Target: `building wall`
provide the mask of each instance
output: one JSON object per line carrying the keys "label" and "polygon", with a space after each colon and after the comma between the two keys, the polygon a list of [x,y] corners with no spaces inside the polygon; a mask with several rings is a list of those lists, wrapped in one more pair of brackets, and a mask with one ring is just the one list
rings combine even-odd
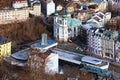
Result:
{"label": "building wall", "polygon": [[102,48],[101,49],[102,44],[101,46],[102,41],[101,43],[101,39],[100,35],[97,35],[96,30],[90,30],[88,34],[88,46],[90,50],[90,52],[91,52],[98,55],[102,56],[101,52]]}
{"label": "building wall", "polygon": [[114,59],[115,54],[114,51],[114,44],[115,44],[113,39],[107,39],[103,38],[105,39],[102,38],[102,49],[103,57],[108,57],[106,58]]}
{"label": "building wall", "polygon": [[41,14],[41,4],[37,5],[34,5],[33,8],[34,13],[36,16],[40,16]]}
{"label": "building wall", "polygon": [[55,39],[58,39],[60,41],[65,41],[65,43],[68,39],[68,31],[67,20],[65,18],[59,17],[58,15],[54,17],[54,35]]}
{"label": "building wall", "polygon": [[20,1],[13,1],[12,6],[14,8],[21,8],[28,7],[28,4],[27,0],[20,0],[22,1],[18,0]]}
{"label": "building wall", "polygon": [[0,24],[5,24],[17,21],[23,21],[27,19],[28,19],[29,15],[29,13],[28,8],[24,8],[22,9],[16,9],[4,10],[0,10]]}
{"label": "building wall", "polygon": [[[38,72],[39,74],[40,70],[45,70],[45,72],[49,74],[53,74],[58,73],[58,68],[59,70],[58,63],[58,54],[54,53],[46,54],[48,53],[38,53],[38,54],[34,54],[29,56],[28,61],[28,66],[34,71]],[[39,54],[43,54],[48,55],[47,57],[43,56],[41,57]]]}
{"label": "building wall", "polygon": [[7,43],[0,44],[0,61],[5,57],[12,55],[11,54],[11,42],[5,42]]}
{"label": "building wall", "polygon": [[68,39],[72,38],[77,37],[79,32],[79,28],[77,27],[81,26],[81,20],[78,24],[78,22],[74,23],[74,25],[72,25],[72,23],[75,19],[74,17],[74,19],[69,17],[66,15],[62,15],[58,16],[60,15],[55,15],[54,18],[54,37],[56,40],[65,42],[69,40]]}
{"label": "building wall", "polygon": [[45,72],[49,74],[54,74],[59,72],[59,67],[58,58],[58,54],[52,53],[46,58],[45,63]]}
{"label": "building wall", "polygon": [[98,7],[100,11],[106,11],[106,10],[108,6],[108,2],[105,0],[103,0],[99,5]]}
{"label": "building wall", "polygon": [[88,45],[90,52],[101,56],[104,57],[111,59],[113,59],[114,61],[116,54],[116,52],[114,52],[118,49],[119,43],[117,43],[119,42],[115,43],[115,40],[117,36],[117,32],[114,32],[102,29],[101,30],[99,29],[94,30],[90,29],[88,33],[88,39],[87,37]]}
{"label": "building wall", "polygon": [[36,16],[40,16],[41,14],[41,4],[39,4],[41,3],[37,4],[31,5],[33,6],[29,9],[29,13],[32,15]]}
{"label": "building wall", "polygon": [[52,1],[51,1],[47,3],[47,6],[46,9],[47,7],[46,12],[47,14],[46,15],[48,16],[55,12],[55,3]]}

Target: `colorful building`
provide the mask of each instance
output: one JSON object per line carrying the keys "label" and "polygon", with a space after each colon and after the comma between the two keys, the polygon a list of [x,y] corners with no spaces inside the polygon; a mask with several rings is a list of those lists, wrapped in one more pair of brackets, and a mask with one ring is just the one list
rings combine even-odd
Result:
{"label": "colorful building", "polygon": [[7,56],[11,55],[11,41],[8,39],[0,36],[0,60],[1,62],[3,58]]}

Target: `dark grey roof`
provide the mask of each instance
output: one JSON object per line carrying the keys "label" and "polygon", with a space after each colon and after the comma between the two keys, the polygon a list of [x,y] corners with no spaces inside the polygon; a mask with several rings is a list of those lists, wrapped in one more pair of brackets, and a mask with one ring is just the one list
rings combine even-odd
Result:
{"label": "dark grey roof", "polygon": [[5,42],[11,41],[9,39],[4,37],[0,36],[0,44],[7,43]]}

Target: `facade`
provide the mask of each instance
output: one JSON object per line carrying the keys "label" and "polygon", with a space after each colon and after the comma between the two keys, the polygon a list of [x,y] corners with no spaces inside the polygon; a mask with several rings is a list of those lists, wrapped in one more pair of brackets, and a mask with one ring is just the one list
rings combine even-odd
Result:
{"label": "facade", "polygon": [[110,10],[115,11],[117,11],[119,14],[120,10],[120,0],[109,0],[108,2]]}
{"label": "facade", "polygon": [[12,7],[15,8],[23,8],[28,7],[28,1],[26,0],[13,0]]}
{"label": "facade", "polygon": [[90,52],[94,53],[95,54],[99,55],[103,57],[109,58],[110,59],[114,59],[116,54],[115,51],[115,43],[116,45],[115,41],[118,35],[118,32],[116,31],[106,30],[103,28],[97,29],[99,28],[96,29],[95,27],[94,29],[90,29],[89,31],[88,38],[88,45]]}
{"label": "facade", "polygon": [[33,3],[29,12],[31,12],[29,13],[36,16],[40,16],[41,14],[41,3],[35,2],[37,3]]}
{"label": "facade", "polygon": [[42,13],[46,16],[48,16],[54,13],[55,11],[55,4],[53,0],[41,0]]}
{"label": "facade", "polygon": [[101,27],[104,27],[104,24],[111,19],[111,13],[110,12],[106,12],[105,14],[101,12],[97,12],[96,14],[95,12],[95,15],[91,17],[92,18],[88,20],[87,23],[94,23]]}
{"label": "facade", "polygon": [[9,39],[2,37],[0,37],[0,60],[1,62],[3,58],[7,56],[11,55],[11,41]]}
{"label": "facade", "polygon": [[58,73],[58,54],[55,53],[50,50],[46,51],[48,52],[42,53],[33,53],[33,54],[29,56],[28,60],[28,64],[32,70],[39,72],[40,69],[46,70],[44,71],[49,74],[53,74]]}
{"label": "facade", "polygon": [[118,36],[118,32],[116,31],[111,31],[107,30],[109,31],[105,31],[103,36],[102,37],[102,47],[103,53],[103,57],[108,57],[106,58],[114,59],[115,57],[115,38],[116,40]]}
{"label": "facade", "polygon": [[115,54],[116,52],[115,58],[116,62],[120,62],[120,36],[119,36],[115,44]]}
{"label": "facade", "polygon": [[98,10],[102,11],[106,11],[108,4],[107,0],[90,0],[93,2],[97,4],[98,6]]}
{"label": "facade", "polygon": [[90,52],[98,55],[102,56],[102,47],[100,46],[102,46],[101,42],[102,44],[101,37],[104,30],[100,29],[102,30],[95,28],[93,28],[89,30],[88,37],[88,45]]}
{"label": "facade", "polygon": [[47,16],[52,15],[50,14],[55,13],[55,2],[54,4],[53,0],[49,0],[51,1],[48,1],[47,6],[47,11],[46,9],[47,13],[46,11]]}
{"label": "facade", "polygon": [[71,18],[71,15],[70,14],[58,15],[57,12],[54,16],[54,37],[56,40],[65,42],[69,40],[67,39],[73,38],[78,36],[79,29],[81,25],[81,21],[80,20],[75,18]]}
{"label": "facade", "polygon": [[17,21],[26,21],[24,20],[28,19],[29,15],[29,11],[28,8],[24,8],[22,9],[9,9],[5,10],[7,9],[4,10],[0,10],[0,24],[5,24]]}
{"label": "facade", "polygon": [[84,10],[77,10],[79,11],[76,11],[73,13],[74,17],[77,17],[75,18],[80,19],[83,23],[87,21],[89,18],[90,16],[91,18],[91,15],[88,11]]}
{"label": "facade", "polygon": [[[91,28],[99,28],[104,27],[105,23],[111,19],[111,13],[109,12],[104,13],[100,12],[98,12],[94,14],[90,19],[86,21],[86,24],[83,24],[80,30],[80,39],[84,44],[88,45],[87,38],[88,40],[89,34],[90,33],[88,33]],[[83,17],[83,16],[82,15],[82,17]],[[90,35],[91,37],[91,34]]]}

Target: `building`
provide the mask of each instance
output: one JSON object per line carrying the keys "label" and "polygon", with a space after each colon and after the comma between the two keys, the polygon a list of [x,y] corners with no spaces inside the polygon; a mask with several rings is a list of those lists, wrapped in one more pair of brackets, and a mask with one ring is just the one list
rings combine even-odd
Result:
{"label": "building", "polygon": [[12,7],[15,8],[23,8],[28,7],[28,1],[26,0],[13,0]]}
{"label": "building", "polygon": [[4,37],[1,37],[0,35],[0,61],[2,61],[4,57],[11,55],[11,41],[8,39]]}
{"label": "building", "polygon": [[57,4],[56,11],[61,11],[63,8],[63,6],[59,4],[58,6]]}
{"label": "building", "polygon": [[29,11],[30,14],[36,16],[40,16],[41,14],[41,3],[39,2],[34,2],[33,4],[32,2],[31,9]]}
{"label": "building", "polygon": [[43,14],[46,16],[48,16],[54,13],[55,13],[55,4],[53,0],[40,0],[42,9],[41,9]]}
{"label": "building", "polygon": [[97,29],[99,28],[93,28],[92,30],[92,27],[89,31],[88,38],[88,44],[89,50],[90,52],[101,56],[104,57],[111,59],[115,60],[114,59],[116,54],[115,51],[115,43],[116,45],[115,41],[118,36],[118,32],[116,31],[106,30],[103,28]]}
{"label": "building", "polygon": [[66,13],[62,15],[58,15],[58,14],[57,12],[54,16],[54,30],[53,34],[54,32],[54,37],[56,40],[65,42],[69,40],[68,39],[72,38],[77,37],[79,32],[79,28],[81,27],[81,21],[80,20],[75,18],[71,18],[71,15],[70,14],[66,14]]}
{"label": "building", "polygon": [[58,43],[53,40],[47,40],[47,34],[43,33],[42,36],[42,40],[31,45],[31,48],[34,50],[39,50],[39,52],[43,52],[41,53],[45,52],[51,48],[52,48],[58,45]]}
{"label": "building", "polygon": [[110,11],[111,10],[119,13],[120,11],[120,7],[119,3],[120,5],[120,0],[109,0],[108,3]]}
{"label": "building", "polygon": [[103,28],[99,28],[101,29],[96,28],[92,28],[89,30],[88,37],[88,43],[89,51],[92,53],[102,56],[102,46],[101,48],[102,44],[102,40],[101,37],[103,36],[103,32],[106,30]]}
{"label": "building", "polygon": [[92,23],[96,24],[101,27],[104,27],[105,23],[111,19],[111,13],[109,12],[104,13],[100,12],[98,12],[93,15],[95,16],[90,17],[92,18],[88,20],[87,23]]}
{"label": "building", "polygon": [[9,56],[5,57],[4,60],[5,61],[10,64],[14,66],[16,66],[23,67],[27,65],[28,56],[31,55],[31,51],[28,47],[27,49],[22,50],[14,53]]}
{"label": "building", "polygon": [[109,29],[114,30],[120,31],[118,30],[120,30],[119,25],[120,27],[119,21],[120,23],[120,16],[116,16],[118,17],[112,17],[108,22],[106,27]]}
{"label": "building", "polygon": [[76,17],[76,18],[81,20],[83,24],[84,23],[90,18],[91,18],[92,14],[93,13],[88,12],[90,11],[82,10],[78,10],[73,13],[74,17]]}
{"label": "building", "polygon": [[107,7],[108,7],[108,3],[107,0],[91,0],[91,2],[93,2],[99,6],[97,7],[99,11],[106,11]]}
{"label": "building", "polygon": [[[88,33],[91,28],[99,28],[104,27],[105,23],[111,19],[111,13],[109,12],[104,13],[100,12],[98,12],[94,14],[90,19],[86,21],[86,24],[83,24],[80,30],[80,39],[84,44],[88,44],[87,40],[89,33]],[[83,17],[83,16],[82,15],[82,17]]]}
{"label": "building", "polygon": [[29,65],[31,69],[39,73],[39,70],[43,70],[41,69],[45,70],[45,72],[49,74],[53,74],[58,73],[59,68],[58,65],[58,54],[57,54],[54,52],[50,50],[49,50],[44,53],[31,53],[33,54],[29,56],[28,61],[28,67]]}
{"label": "building", "polygon": [[0,10],[0,24],[5,24],[18,21],[24,21],[28,19],[29,17],[29,12],[28,8],[23,8],[21,9],[10,9]]}
{"label": "building", "polygon": [[103,57],[106,57],[114,60],[115,56],[115,40],[116,40],[118,36],[118,32],[116,31],[110,31],[108,30],[103,33],[104,35],[102,37],[102,47],[103,53]]}

